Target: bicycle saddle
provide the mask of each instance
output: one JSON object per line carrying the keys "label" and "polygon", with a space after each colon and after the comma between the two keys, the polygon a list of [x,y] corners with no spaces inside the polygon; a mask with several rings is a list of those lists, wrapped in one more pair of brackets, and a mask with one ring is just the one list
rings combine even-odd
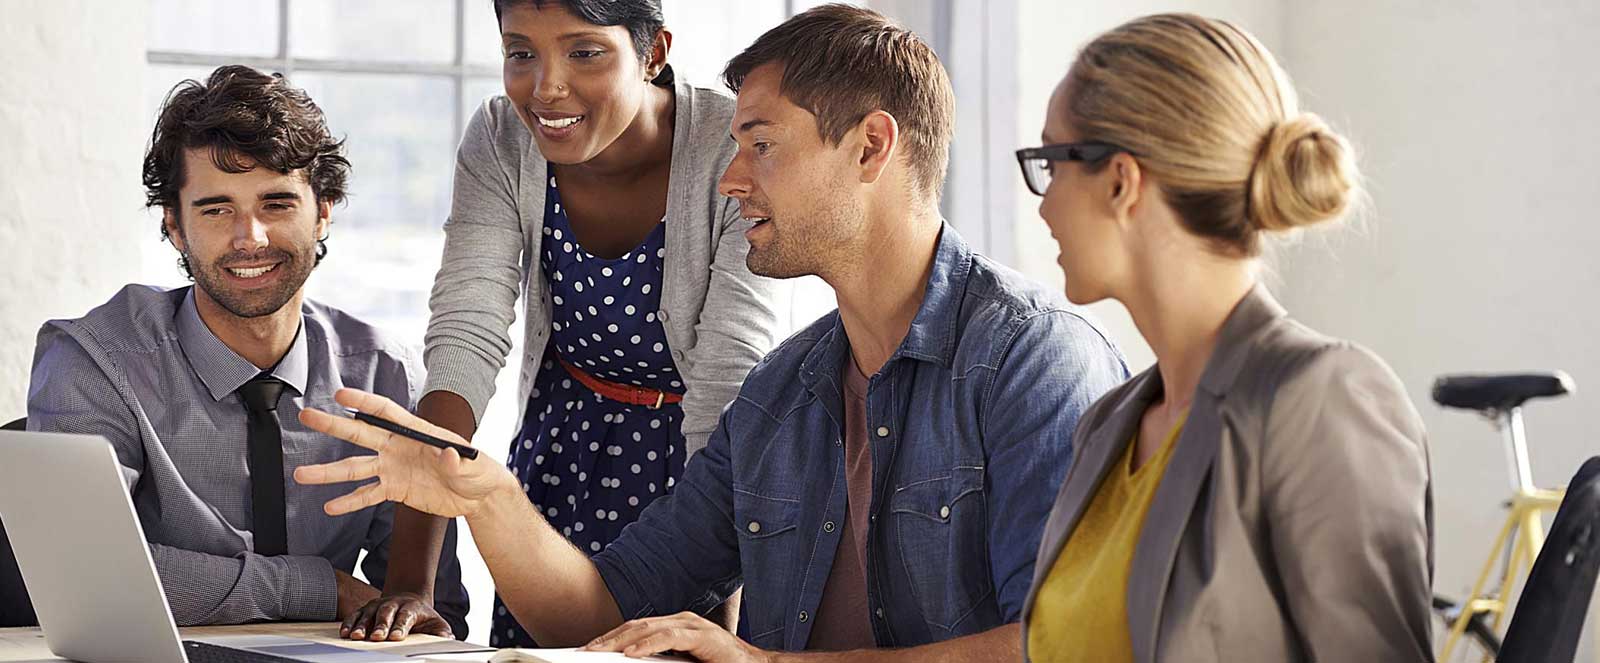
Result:
{"label": "bicycle saddle", "polygon": [[1560,371],[1553,372],[1485,375],[1450,375],[1438,377],[1432,388],[1432,399],[1441,406],[1474,410],[1507,410],[1520,406],[1530,399],[1565,395],[1575,390],[1575,384],[1570,376]]}

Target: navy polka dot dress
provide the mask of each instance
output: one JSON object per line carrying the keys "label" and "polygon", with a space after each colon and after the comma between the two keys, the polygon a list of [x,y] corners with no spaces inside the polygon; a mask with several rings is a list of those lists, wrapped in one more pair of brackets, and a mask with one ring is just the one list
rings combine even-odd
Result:
{"label": "navy polka dot dress", "polygon": [[[603,548],[654,499],[668,492],[681,475],[685,459],[681,406],[668,403],[658,410],[604,399],[578,382],[558,361],[562,359],[603,380],[681,394],[685,388],[672,360],[658,312],[663,271],[665,224],[659,223],[639,247],[616,259],[603,259],[587,253],[578,243],[564,212],[554,175],[549,178],[540,264],[552,292],[552,334],[517,438],[512,443],[508,465],[537,509],[576,546],[592,555]],[[501,648],[538,646],[510,614],[497,594],[490,645]]]}

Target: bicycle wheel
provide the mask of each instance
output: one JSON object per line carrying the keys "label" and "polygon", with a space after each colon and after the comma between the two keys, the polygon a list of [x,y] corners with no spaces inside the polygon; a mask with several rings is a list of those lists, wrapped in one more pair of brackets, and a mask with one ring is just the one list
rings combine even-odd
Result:
{"label": "bicycle wheel", "polygon": [[1434,619],[1434,648],[1439,654],[1438,663],[1460,663],[1482,661],[1493,661],[1498,655],[1501,644],[1500,639],[1492,630],[1487,621],[1488,613],[1480,611],[1469,619],[1465,631],[1448,658],[1443,657],[1443,649],[1452,627],[1461,613],[1460,603],[1448,597],[1436,595],[1432,599]]}

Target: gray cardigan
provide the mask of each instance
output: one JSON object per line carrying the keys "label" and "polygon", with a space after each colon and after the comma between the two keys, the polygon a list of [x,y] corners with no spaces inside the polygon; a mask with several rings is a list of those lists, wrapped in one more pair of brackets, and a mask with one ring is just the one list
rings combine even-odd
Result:
{"label": "gray cardigan", "polygon": [[[547,164],[508,98],[500,95],[486,100],[472,118],[458,151],[451,215],[445,224],[446,245],[430,298],[431,317],[425,337],[426,393],[441,390],[462,395],[480,422],[512,344],[508,333],[518,295],[524,296],[526,326],[518,396],[520,421],[551,332],[550,292],[537,260],[543,235]],[[737,202],[717,193],[717,182],[737,148],[727,133],[736,104],[726,93],[679,83],[675,88],[676,106],[666,220],[666,250],[660,312],[673,359],[685,383],[683,431],[691,454],[702,447],[751,367],[775,344],[778,322],[775,310],[782,289],[776,281],[751,275],[746,266],[747,244]]]}

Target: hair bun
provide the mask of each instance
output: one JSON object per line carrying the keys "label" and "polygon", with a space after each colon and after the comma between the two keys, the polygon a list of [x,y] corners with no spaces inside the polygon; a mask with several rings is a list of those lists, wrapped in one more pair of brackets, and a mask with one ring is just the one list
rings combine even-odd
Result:
{"label": "hair bun", "polygon": [[1336,218],[1342,215],[1349,206],[1359,177],[1350,145],[1314,113],[1303,113],[1278,123],[1264,137],[1248,182],[1248,222],[1256,228],[1265,231],[1284,231]]}

